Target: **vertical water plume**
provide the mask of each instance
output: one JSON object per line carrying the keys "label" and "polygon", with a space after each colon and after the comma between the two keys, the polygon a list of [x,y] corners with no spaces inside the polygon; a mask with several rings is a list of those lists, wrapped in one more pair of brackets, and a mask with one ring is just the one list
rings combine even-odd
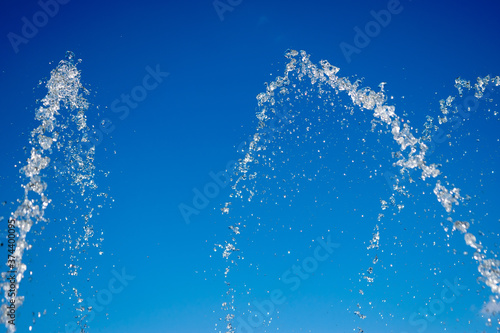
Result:
{"label": "vertical water plume", "polygon": [[[9,221],[12,231],[8,244],[9,258],[7,265],[10,271],[2,273],[4,297],[1,307],[2,311],[1,320],[9,332],[16,332],[15,313],[23,303],[24,297],[20,288],[27,266],[23,259],[25,252],[31,249],[33,245],[28,242],[28,237],[33,226],[40,223],[46,223],[50,220],[45,215],[45,211],[52,201],[47,195],[47,183],[46,174],[51,166],[57,174],[70,178],[71,183],[77,187],[84,200],[91,200],[90,196],[85,196],[88,191],[96,188],[94,180],[94,167],[93,163],[95,149],[88,142],[88,128],[85,113],[90,106],[84,96],[89,93],[80,82],[81,73],[76,67],[78,63],[73,53],[68,51],[65,59],[60,61],[55,69],[51,71],[50,78],[46,84],[47,94],[41,101],[41,106],[36,109],[35,118],[40,124],[31,132],[29,157],[25,165],[19,170],[26,180],[23,186],[24,196],[19,201],[19,205],[11,215]],[[60,152],[64,158],[58,162],[59,168],[52,162],[50,157],[55,152]],[[91,237],[90,233],[86,232],[78,238],[76,248]],[[87,220],[84,225],[90,230]]]}

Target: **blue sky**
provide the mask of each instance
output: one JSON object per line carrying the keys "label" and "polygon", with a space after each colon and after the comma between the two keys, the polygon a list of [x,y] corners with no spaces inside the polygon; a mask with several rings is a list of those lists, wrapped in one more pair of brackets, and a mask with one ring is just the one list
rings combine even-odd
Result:
{"label": "blue sky", "polygon": [[[0,81],[2,162],[0,168],[1,216],[8,216],[23,193],[17,167],[23,164],[30,131],[37,126],[33,112],[46,91],[40,84],[70,49],[81,60],[82,84],[90,90],[88,120],[96,129],[104,119],[112,128],[96,147],[96,167],[110,175],[96,174],[99,189],[110,196],[92,220],[96,239],[103,233],[102,256],[94,249],[78,254],[87,272],[74,282],[75,286],[90,293],[108,288],[115,270],[135,277],[91,320],[89,332],[212,332],[221,329],[224,260],[212,248],[228,239],[228,223],[240,221],[247,225],[238,243],[244,257],[233,277],[239,311],[248,313],[247,302],[267,299],[267,291],[281,289],[286,297],[267,332],[357,332],[359,326],[366,332],[416,332],[419,326],[411,325],[407,317],[436,298],[456,276],[468,289],[432,321],[427,321],[426,332],[491,330],[477,313],[490,294],[477,281],[477,269],[461,237],[456,234],[448,244],[441,224],[447,216],[424,183],[413,184],[402,212],[379,223],[380,199],[387,200],[392,195],[381,172],[371,179],[369,169],[391,170],[393,145],[387,137],[367,133],[371,118],[365,115],[345,116],[350,126],[339,125],[344,115],[330,115],[332,125],[318,124],[312,130],[329,143],[322,147],[326,160],[318,161],[313,143],[286,137],[269,144],[268,152],[284,149],[287,154],[274,157],[278,168],[271,173],[263,164],[254,167],[261,174],[272,174],[286,185],[260,178],[258,199],[241,207],[235,202],[230,215],[219,214],[231,191],[228,185],[186,224],[178,204],[191,204],[195,189],[201,189],[231,161],[241,158],[237,147],[256,131],[257,95],[265,90],[265,84],[284,71],[286,49],[306,50],[315,64],[324,58],[341,69],[340,76],[364,78],[364,84],[373,88],[386,81],[386,90],[394,99],[396,110],[421,131],[427,115],[438,116],[439,99],[456,94],[453,81],[459,76],[468,80],[499,73],[499,6],[489,1],[401,1],[387,25],[357,52],[346,58],[340,44],[355,45],[356,27],[362,29],[375,19],[372,14],[396,5],[390,1],[221,1],[232,9],[218,14],[212,1],[177,1],[105,2],[72,0],[60,5],[57,12],[22,44],[13,44],[8,36],[23,35],[24,16],[30,23],[43,7],[36,1],[4,1],[0,16]],[[470,118],[446,143],[438,146],[431,159],[442,167],[450,182],[472,196],[471,204],[458,213],[467,218],[474,217],[494,253],[499,212],[493,203],[498,194],[498,135],[498,121],[485,121],[486,103],[479,116]],[[25,332],[33,320],[31,312],[48,311],[32,325],[35,332],[61,332],[74,314],[68,292],[61,296],[61,282],[74,281],[66,276],[68,257],[60,240],[68,231],[62,221],[48,225],[27,256],[34,277],[21,283],[27,302],[19,311],[19,332]],[[313,255],[318,237],[328,237],[341,246],[294,292],[279,277],[294,265]],[[377,282],[360,295],[359,274],[374,264],[366,248],[377,222],[381,228]],[[164,73],[142,101],[128,108],[128,115],[111,106],[125,94],[131,94],[154,71]],[[54,204],[47,212],[53,219],[80,214],[65,208],[62,194],[53,191]],[[290,181],[289,174],[322,169],[314,182]],[[360,146],[377,158],[361,161]],[[359,302],[367,318],[361,321],[354,313]],[[292,191],[293,204],[282,197],[282,191]],[[296,133],[305,134],[303,125]]]}

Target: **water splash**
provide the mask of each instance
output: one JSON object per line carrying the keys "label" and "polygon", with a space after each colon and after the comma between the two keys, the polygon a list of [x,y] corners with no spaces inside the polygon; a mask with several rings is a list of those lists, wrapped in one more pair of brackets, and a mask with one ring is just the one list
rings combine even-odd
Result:
{"label": "water splash", "polygon": [[[50,78],[46,84],[48,93],[41,101],[41,106],[35,111],[35,119],[41,123],[33,130],[29,141],[31,148],[30,155],[25,166],[19,170],[28,181],[23,185],[24,191],[24,197],[20,200],[20,204],[9,219],[15,227],[16,244],[11,247],[14,264],[11,260],[8,265],[13,273],[1,273],[4,279],[12,275],[14,283],[7,281],[1,284],[4,291],[1,320],[9,332],[15,332],[17,327],[8,322],[13,319],[9,314],[8,304],[14,301],[17,310],[22,304],[25,298],[19,294],[19,288],[27,269],[26,263],[23,262],[23,254],[33,246],[27,242],[27,238],[33,226],[42,222],[47,223],[48,219],[43,215],[52,200],[47,197],[47,184],[44,172],[49,170],[49,166],[53,167],[56,173],[71,179],[71,183],[78,188],[81,196],[87,201],[91,201],[91,196],[84,194],[96,189],[94,178],[94,157],[95,149],[89,144],[88,135],[89,129],[87,125],[85,113],[89,106],[84,95],[89,93],[80,82],[80,72],[76,66],[79,61],[75,61],[75,55],[68,50],[65,60],[61,60],[55,69],[51,71]],[[86,218],[84,234],[78,237],[75,247],[77,249],[92,236],[90,224]],[[50,156],[55,151],[62,152],[63,160],[56,164],[52,163]],[[15,290],[15,294],[10,293],[11,288]],[[76,132],[71,128],[76,126]],[[71,269],[77,269],[74,264]]]}
{"label": "water splash", "polygon": [[[336,76],[340,69],[323,59],[318,66],[309,60],[309,55],[304,51],[288,50],[284,56],[290,61],[285,65],[284,75],[267,84],[266,91],[257,96],[259,110],[257,114],[258,124],[256,131],[248,145],[246,153],[237,166],[231,197],[251,201],[258,191],[257,186],[252,180],[256,178],[256,173],[252,171],[252,164],[267,163],[263,153],[266,149],[266,143],[273,139],[272,133],[276,128],[276,118],[284,126],[295,121],[299,112],[279,113],[279,104],[291,100],[290,92],[298,87],[294,82],[310,82],[310,86],[317,88],[317,98],[327,99],[328,94],[339,96],[343,94],[348,96],[350,103],[343,106],[353,114],[356,107],[362,112],[372,111],[372,130],[382,127],[380,131],[390,136],[399,148],[393,155],[395,159],[393,165],[399,168],[400,176],[395,175],[394,190],[402,195],[409,195],[405,188],[398,185],[405,176],[413,182],[412,173],[418,170],[420,181],[433,183],[436,199],[450,216],[449,220],[453,223],[451,216],[455,213],[454,207],[458,207],[463,201],[459,188],[444,186],[444,177],[437,164],[428,162],[430,133],[437,128],[429,116],[422,135],[418,137],[405,119],[396,114],[395,106],[388,104],[388,98],[384,91],[384,83],[379,86],[380,90],[376,91],[368,87],[361,87],[361,80],[351,82],[348,78]],[[456,221],[453,228],[465,234],[465,243],[475,250],[474,258],[477,262],[479,271],[485,284],[490,288],[493,293],[500,294],[500,261],[487,258],[486,251],[474,234],[466,232],[469,223]],[[237,244],[236,234],[232,234],[224,249],[223,257],[226,261],[225,282],[228,287],[227,300],[223,302],[223,309],[228,312],[224,319],[226,323],[226,333],[231,333],[235,331],[233,324],[234,312],[234,289],[230,285],[228,274],[237,261],[229,259]],[[464,90],[475,89],[475,98],[483,98],[486,89],[494,89],[500,85],[500,76],[479,78],[475,85],[459,78],[454,83],[461,98]],[[439,124],[445,124],[458,109],[454,104],[456,97],[450,96],[440,101],[440,109],[443,115],[439,120]],[[378,248],[380,236],[377,226],[377,231],[368,249]],[[222,210],[222,214],[229,214],[231,202],[226,202]],[[396,206],[394,196],[390,197],[391,204]],[[302,91],[296,93],[306,95],[310,90]],[[387,202],[383,201],[382,211],[387,207]],[[356,310],[355,314],[364,319],[360,312]],[[373,264],[377,263],[379,257],[375,256]],[[404,205],[397,205],[400,212]],[[370,267],[368,271],[370,275],[374,269]],[[384,215],[379,213],[379,220]],[[324,89],[332,89],[330,93]]]}

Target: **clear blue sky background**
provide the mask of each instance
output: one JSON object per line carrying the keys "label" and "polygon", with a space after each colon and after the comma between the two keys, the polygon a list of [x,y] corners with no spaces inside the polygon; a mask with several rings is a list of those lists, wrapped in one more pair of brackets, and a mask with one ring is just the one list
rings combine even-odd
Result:
{"label": "clear blue sky background", "polygon": [[[97,238],[103,232],[102,255],[78,254],[89,272],[78,285],[89,276],[95,292],[106,288],[114,267],[136,277],[91,321],[89,332],[116,332],[179,333],[212,332],[221,315],[224,263],[213,245],[227,240],[227,219],[218,212],[230,193],[228,186],[186,225],[178,209],[180,203],[191,204],[194,188],[202,189],[211,180],[209,173],[224,170],[228,161],[239,158],[236,147],[255,131],[256,95],[265,89],[264,83],[283,72],[286,49],[306,50],[315,63],[324,58],[342,69],[339,75],[365,77],[364,84],[374,87],[384,81],[389,95],[395,96],[398,114],[405,113],[415,127],[421,129],[427,115],[437,116],[440,99],[457,93],[452,86],[457,76],[473,81],[477,76],[499,75],[500,6],[492,1],[401,1],[402,11],[348,63],[339,46],[342,42],[353,44],[356,26],[362,28],[373,19],[369,11],[386,9],[388,1],[244,1],[219,17],[211,1],[70,1],[16,52],[6,36],[11,32],[20,35],[24,16],[30,20],[42,9],[36,1],[3,0],[0,15],[0,143],[0,200],[7,202],[1,213],[6,217],[22,194],[17,166],[24,161],[29,132],[38,125],[34,119],[35,102],[46,94],[39,85],[69,49],[81,60],[82,82],[90,91],[89,123],[96,127],[106,117],[116,127],[96,148],[96,167],[111,173],[108,177],[98,176],[98,185],[113,198],[92,220]],[[376,283],[370,287],[358,282],[359,274],[372,265],[366,251],[380,208],[379,199],[387,200],[392,195],[381,172],[371,180],[354,143],[365,137],[372,140],[363,147],[378,158],[365,163],[370,170],[380,165],[391,172],[390,139],[365,134],[371,117],[345,117],[352,126],[342,128],[331,115],[332,127],[324,126],[324,139],[330,140],[326,160],[305,170],[327,169],[289,206],[275,183],[269,185],[268,204],[248,205],[235,213],[244,216],[252,213],[239,245],[245,257],[234,280],[238,295],[251,288],[251,295],[242,295],[237,304],[268,297],[266,292],[280,287],[288,298],[267,332],[357,332],[359,326],[366,332],[416,332],[407,317],[440,295],[447,281],[458,277],[467,290],[431,322],[427,322],[426,332],[495,331],[485,326],[479,310],[490,294],[476,283],[477,269],[460,235],[455,234],[448,246],[442,226],[447,216],[423,182],[410,188],[414,197],[405,201],[405,210],[383,222]],[[484,110],[451,136],[452,148],[447,143],[437,148],[433,161],[441,164],[450,181],[474,199],[463,215],[474,216],[479,224],[474,228],[487,234],[484,240],[495,252],[499,213],[493,202],[498,196],[498,138],[498,120],[485,121]],[[33,332],[64,332],[64,325],[74,314],[68,292],[61,296],[61,284],[70,280],[64,264],[68,262],[60,241],[67,229],[61,222],[49,224],[27,257],[28,271],[33,270],[33,277],[22,281],[27,305],[19,310],[19,332],[26,332],[33,321],[32,312],[47,310],[34,324]],[[311,240],[329,235],[341,246],[297,291],[291,292],[278,278],[294,264],[312,255],[316,244]],[[113,101],[142,83],[148,66],[170,73],[124,120],[110,110]],[[292,138],[282,144],[296,160],[274,173],[279,181],[298,171],[313,149],[307,143],[294,151]],[[55,206],[50,208],[55,216],[70,215],[60,194],[52,193]],[[359,303],[368,319],[360,320],[354,313]],[[279,141],[268,149],[278,149]]]}

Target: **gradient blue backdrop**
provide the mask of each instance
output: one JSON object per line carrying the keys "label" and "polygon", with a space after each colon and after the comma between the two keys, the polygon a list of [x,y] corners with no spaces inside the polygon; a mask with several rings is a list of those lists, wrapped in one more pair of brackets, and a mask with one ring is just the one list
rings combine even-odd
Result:
{"label": "gradient blue backdrop", "polygon": [[[44,87],[37,87],[69,49],[81,58],[82,82],[90,91],[89,122],[94,126],[107,117],[116,128],[97,147],[96,166],[111,173],[107,178],[98,176],[99,186],[115,200],[110,209],[108,205],[92,220],[97,233],[104,232],[103,255],[86,265],[98,267],[92,283],[97,290],[107,287],[113,265],[136,277],[90,324],[92,332],[177,332],[212,332],[221,315],[221,294],[226,291],[222,279],[223,263],[213,251],[214,243],[223,243],[227,233],[223,219],[218,220],[218,210],[229,193],[229,187],[186,225],[177,205],[191,202],[194,188],[201,188],[211,180],[208,172],[224,170],[228,161],[239,158],[235,147],[255,131],[256,95],[265,89],[264,83],[283,71],[285,49],[306,49],[315,63],[324,58],[341,68],[340,75],[365,77],[365,84],[374,87],[386,81],[389,94],[408,101],[398,112],[408,112],[418,127],[429,113],[437,114],[438,100],[453,93],[454,79],[459,76],[473,81],[477,76],[500,75],[499,50],[500,6],[494,1],[401,1],[402,13],[393,16],[390,24],[348,63],[339,46],[343,42],[353,44],[356,26],[362,27],[373,19],[369,11],[386,9],[388,1],[243,1],[219,18],[212,1],[69,1],[16,53],[7,36],[10,32],[21,34],[24,16],[30,20],[41,8],[37,1],[2,0],[0,15],[0,92],[1,126],[0,201],[7,201],[4,216],[22,194],[17,167],[26,158],[23,148],[28,145],[28,134],[37,124],[34,119],[35,100],[44,96]],[[362,229],[359,224],[346,222],[347,212],[332,212],[312,204],[293,220],[287,213],[258,211],[264,216],[273,216],[279,225],[291,225],[307,233],[281,231],[272,237],[276,245],[265,245],[269,226],[243,235],[256,247],[246,249],[251,262],[261,264],[269,277],[250,281],[258,293],[282,286],[277,279],[291,264],[312,254],[312,239],[330,234],[341,246],[338,254],[346,265],[337,267],[334,259],[318,271],[318,279],[303,286],[281,310],[281,316],[268,331],[293,332],[354,332],[359,325],[367,332],[416,332],[406,318],[443,290],[443,280],[463,275],[471,298],[457,305],[457,312],[447,310],[437,322],[429,323],[428,332],[455,331],[452,325],[458,317],[475,320],[469,331],[494,330],[486,327],[476,313],[489,294],[483,290],[477,298],[476,269],[470,257],[462,256],[464,267],[453,256],[441,258],[438,278],[430,268],[439,255],[449,253],[448,249],[437,250],[432,246],[398,248],[392,238],[381,241],[394,256],[394,262],[385,257],[384,266],[399,265],[404,272],[410,262],[422,263],[427,271],[416,280],[403,283],[392,268],[386,277],[391,284],[372,287],[371,299],[382,309],[385,300],[396,304],[395,295],[419,295],[415,301],[401,305],[393,318],[389,310],[384,318],[373,315],[363,322],[353,314],[359,293],[346,285],[356,288],[357,272],[366,269],[359,256],[366,256],[365,242],[371,238],[379,203],[365,206],[372,219]],[[33,326],[35,332],[55,332],[63,328],[71,307],[57,311],[58,295],[53,303],[47,293],[60,294],[58,280],[65,280],[64,260],[56,255],[38,251],[35,245],[29,259],[38,270],[30,282],[22,281],[33,299],[28,312],[52,309]],[[109,110],[113,101],[143,82],[148,66],[170,73],[124,120]],[[445,233],[438,224],[445,219],[431,216],[434,225],[422,237],[415,231],[414,242],[444,244]],[[265,251],[266,246],[292,250],[281,265]],[[498,150],[485,151],[481,161],[488,161],[490,172],[498,167]],[[481,203],[498,198],[497,183],[489,183]],[[26,332],[33,315],[20,310],[19,332]],[[381,174],[377,182],[381,199],[391,195]],[[398,223],[384,225],[394,234],[403,233],[404,214]],[[498,122],[483,132],[495,139]],[[413,215],[411,207],[406,222],[414,229]],[[459,235],[452,246],[465,250]],[[41,288],[54,288],[39,294],[45,297],[34,297]],[[497,225],[487,225],[485,232],[494,232]],[[42,271],[45,261],[55,270]],[[498,225],[498,211],[491,214]],[[477,308],[466,313],[473,304]]]}

